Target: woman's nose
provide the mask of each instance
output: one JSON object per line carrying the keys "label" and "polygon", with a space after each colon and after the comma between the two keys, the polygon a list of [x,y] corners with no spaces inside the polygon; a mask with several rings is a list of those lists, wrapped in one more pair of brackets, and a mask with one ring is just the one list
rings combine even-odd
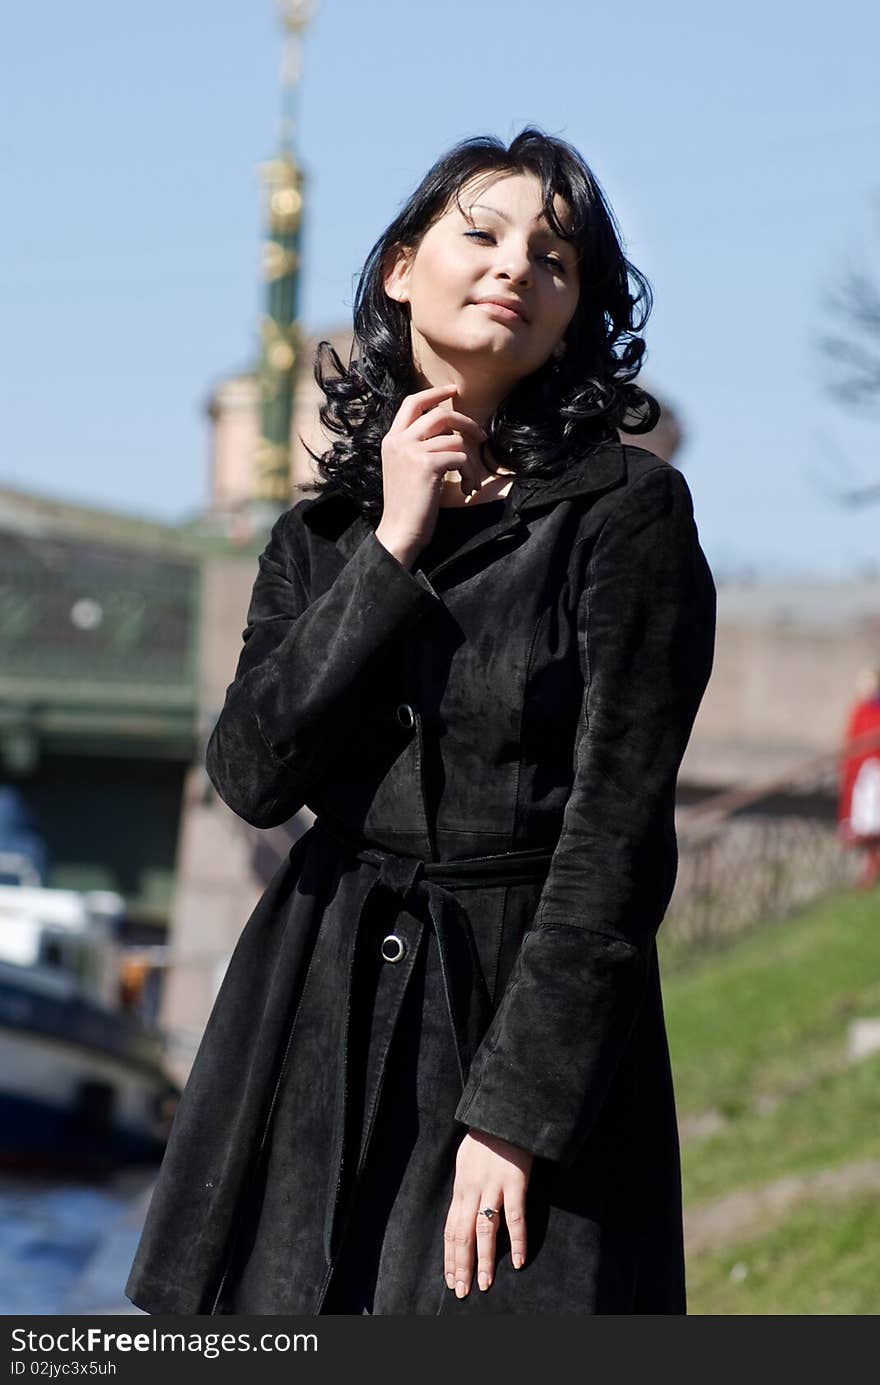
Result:
{"label": "woman's nose", "polygon": [[520,283],[527,283],[531,280],[532,266],[528,252],[509,248],[499,257],[499,262],[497,267],[499,274],[506,274],[514,281]]}

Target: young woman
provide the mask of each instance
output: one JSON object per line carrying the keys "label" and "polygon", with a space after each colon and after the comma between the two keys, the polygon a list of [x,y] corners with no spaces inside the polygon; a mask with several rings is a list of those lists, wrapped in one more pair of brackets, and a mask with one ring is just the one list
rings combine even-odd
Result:
{"label": "young woman", "polygon": [[337,439],[319,462],[319,494],[300,500],[276,522],[259,565],[237,668],[207,750],[207,769],[220,797],[250,824],[283,824],[305,803],[317,815],[267,889],[238,941],[183,1095],[126,1291],[147,1312],[216,1314],[685,1313],[678,1135],[654,940],[676,881],[675,780],[714,658],[715,592],[683,475],[652,453],[619,440],[654,426],[659,406],[636,385],[651,288],[624,255],[614,220],[593,173],[571,146],[529,126],[506,148],[492,137],[463,141],[432,168],[370,254],[355,298],[353,359],[315,370],[327,397],[321,420]]}

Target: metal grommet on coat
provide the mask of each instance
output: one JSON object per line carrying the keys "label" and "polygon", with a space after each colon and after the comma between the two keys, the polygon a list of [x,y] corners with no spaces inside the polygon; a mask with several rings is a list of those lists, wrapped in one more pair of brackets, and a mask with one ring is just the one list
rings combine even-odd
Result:
{"label": "metal grommet on coat", "polygon": [[406,953],[406,943],[399,935],[391,933],[384,938],[381,945],[381,954],[384,960],[391,963],[399,962]]}
{"label": "metal grommet on coat", "polygon": [[396,710],[397,719],[402,726],[407,729],[412,729],[415,723],[415,715],[412,707],[406,703],[400,703]]}

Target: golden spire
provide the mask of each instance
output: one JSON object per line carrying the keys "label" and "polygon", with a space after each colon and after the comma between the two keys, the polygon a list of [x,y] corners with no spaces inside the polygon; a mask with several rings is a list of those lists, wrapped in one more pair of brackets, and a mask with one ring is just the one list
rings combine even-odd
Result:
{"label": "golden spire", "polygon": [[255,528],[266,528],[291,504],[290,430],[293,411],[295,373],[301,341],[297,320],[300,273],[304,175],[294,153],[295,107],[301,73],[301,36],[313,12],[313,0],[276,0],[284,35],[281,70],[282,103],[279,155],[259,167],[266,192],[267,237],[263,245],[262,264],[265,309],[260,326],[261,350],[258,370],[261,405],[261,426],[254,464],[252,515]]}

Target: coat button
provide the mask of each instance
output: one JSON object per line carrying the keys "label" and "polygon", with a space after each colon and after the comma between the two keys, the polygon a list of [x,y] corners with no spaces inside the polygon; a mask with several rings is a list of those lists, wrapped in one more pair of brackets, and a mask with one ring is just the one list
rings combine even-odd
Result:
{"label": "coat button", "polygon": [[406,943],[402,938],[395,934],[389,934],[383,940],[381,946],[381,954],[384,960],[391,963],[399,962],[404,956],[406,952]]}
{"label": "coat button", "polygon": [[396,710],[397,719],[402,726],[407,729],[412,729],[415,723],[415,715],[412,707],[406,703],[400,703]]}

